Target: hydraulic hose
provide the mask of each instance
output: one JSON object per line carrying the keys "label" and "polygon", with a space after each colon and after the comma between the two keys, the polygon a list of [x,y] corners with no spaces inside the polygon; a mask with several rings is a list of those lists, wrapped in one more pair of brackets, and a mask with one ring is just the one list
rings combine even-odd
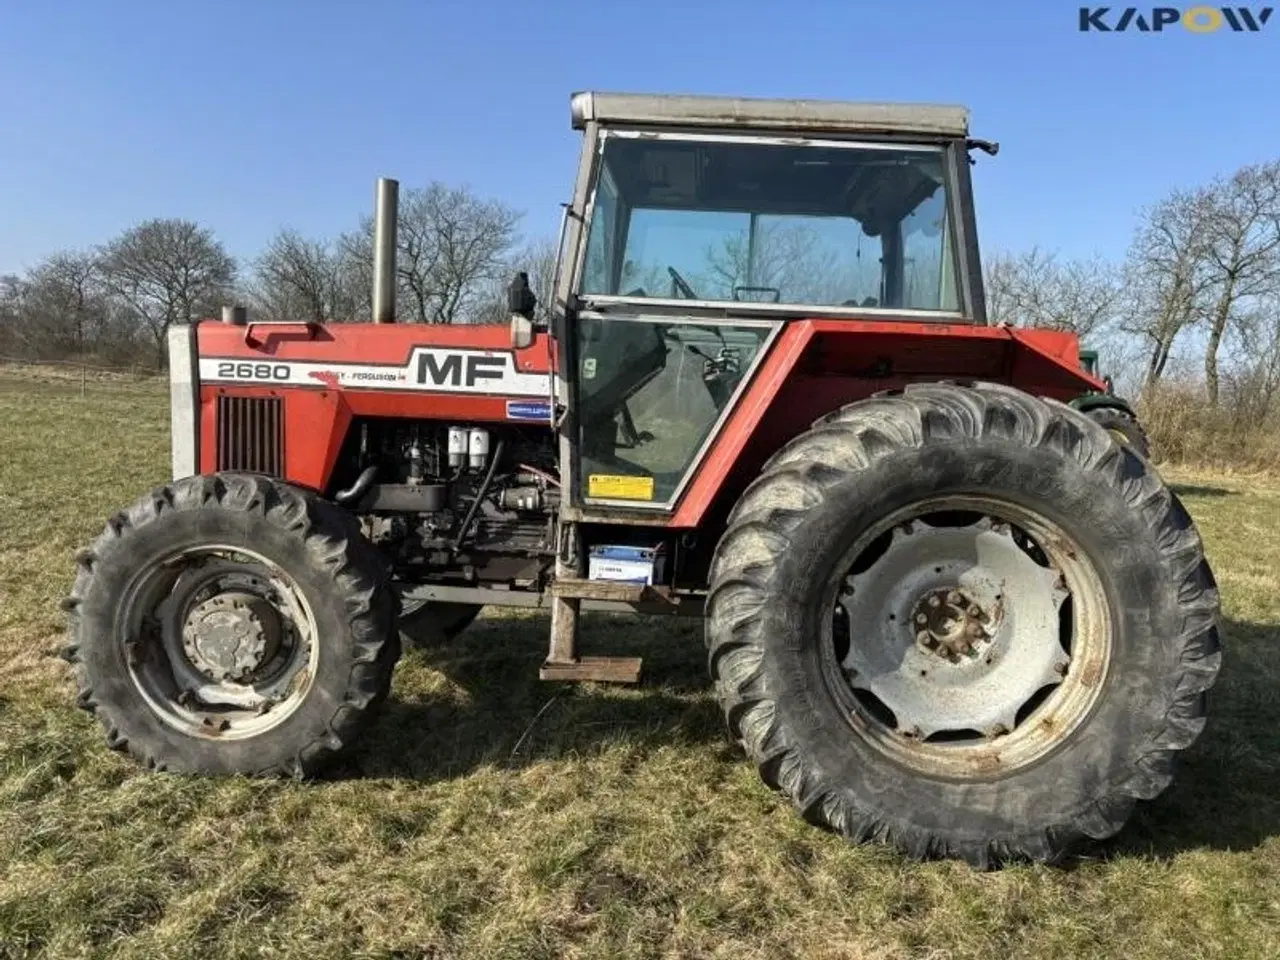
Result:
{"label": "hydraulic hose", "polygon": [[358,499],[365,494],[373,483],[378,471],[377,465],[372,465],[364,469],[350,488],[336,492],[333,499],[338,503],[345,505]]}
{"label": "hydraulic hose", "polygon": [[455,550],[459,549],[469,532],[479,508],[491,485],[504,447],[504,440],[499,438],[493,450],[489,467],[473,501],[466,515],[463,520],[453,544]]}

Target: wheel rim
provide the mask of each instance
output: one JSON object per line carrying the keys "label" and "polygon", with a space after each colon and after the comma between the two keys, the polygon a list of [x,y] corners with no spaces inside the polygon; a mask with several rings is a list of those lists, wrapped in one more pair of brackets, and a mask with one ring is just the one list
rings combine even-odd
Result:
{"label": "wheel rim", "polygon": [[1037,762],[1065,741],[1092,710],[1104,681],[1112,644],[1110,607],[1096,569],[1081,548],[1055,522],[1021,505],[976,496],[934,499],[897,513],[858,540],[837,569],[845,572],[835,584],[831,644],[839,697],[850,706],[850,721],[861,738],[896,761],[918,771],[949,779],[989,779]]}
{"label": "wheel rim", "polygon": [[131,681],[163,723],[187,735],[222,740],[253,738],[287,719],[307,697],[318,669],[315,616],[298,583],[275,563],[260,554],[237,546],[211,545],[171,553],[138,576],[127,592],[123,610],[124,653]]}

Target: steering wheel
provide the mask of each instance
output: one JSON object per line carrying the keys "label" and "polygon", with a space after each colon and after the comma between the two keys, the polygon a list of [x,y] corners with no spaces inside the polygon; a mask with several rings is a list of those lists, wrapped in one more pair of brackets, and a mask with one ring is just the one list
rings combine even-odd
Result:
{"label": "steering wheel", "polygon": [[667,270],[674,284],[683,297],[694,300],[699,299],[698,295],[678,271],[673,266],[668,266]]}

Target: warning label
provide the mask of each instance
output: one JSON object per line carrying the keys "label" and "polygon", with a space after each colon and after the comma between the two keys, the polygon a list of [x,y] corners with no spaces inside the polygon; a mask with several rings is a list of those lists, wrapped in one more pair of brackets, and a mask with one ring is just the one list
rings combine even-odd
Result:
{"label": "warning label", "polygon": [[591,474],[588,478],[588,497],[601,499],[652,500],[654,496],[654,481],[653,477]]}

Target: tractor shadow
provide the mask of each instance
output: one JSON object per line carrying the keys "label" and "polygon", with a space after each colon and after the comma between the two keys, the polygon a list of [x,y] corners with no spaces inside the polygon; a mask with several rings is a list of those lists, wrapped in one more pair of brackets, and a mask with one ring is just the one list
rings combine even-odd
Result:
{"label": "tractor shadow", "polygon": [[485,766],[517,768],[543,760],[590,755],[619,742],[642,752],[678,744],[722,743],[726,758],[738,756],[710,693],[700,621],[595,615],[584,618],[580,642],[584,654],[636,655],[645,659],[641,684],[633,686],[541,682],[537,677],[550,634],[546,616],[493,616],[480,619],[446,647],[407,651],[398,669],[393,692],[372,728],[325,779],[404,778],[428,783],[460,776]]}
{"label": "tractor shadow", "polygon": [[[714,745],[726,763],[746,763],[737,746],[730,741],[707,679],[701,624],[697,621],[596,615],[585,620],[582,633],[583,652],[640,655],[645,661],[643,680],[637,687],[541,682],[536,674],[546,651],[549,622],[545,616],[484,617],[448,646],[408,652],[397,674],[394,692],[371,730],[325,779],[404,779],[436,783],[486,767],[517,769],[540,761],[588,757],[619,743],[641,754],[673,746]],[[1067,868],[1099,857],[1167,859],[1191,850],[1246,851],[1280,835],[1280,700],[1280,626],[1229,620],[1224,622],[1224,662],[1212,694],[1209,721],[1198,742],[1183,755],[1172,787],[1153,802],[1141,804],[1120,835],[1067,864]]]}
{"label": "tractor shadow", "polygon": [[1221,487],[1192,484],[1182,484],[1174,483],[1169,485],[1169,489],[1179,497],[1226,498],[1224,497],[1239,496],[1238,492]]}
{"label": "tractor shadow", "polygon": [[1280,834],[1280,706],[1280,626],[1224,619],[1223,630],[1223,664],[1219,678],[1210,695],[1209,718],[1202,736],[1183,756],[1171,789],[1152,802],[1141,804],[1127,828],[1104,848],[1108,856],[1142,856],[1166,859],[1191,850],[1246,851]]}

